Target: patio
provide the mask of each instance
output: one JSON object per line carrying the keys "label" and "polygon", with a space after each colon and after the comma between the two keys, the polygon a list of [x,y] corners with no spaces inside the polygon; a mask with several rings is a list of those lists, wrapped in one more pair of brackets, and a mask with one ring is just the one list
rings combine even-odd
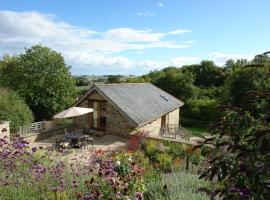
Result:
{"label": "patio", "polygon": [[[108,150],[115,151],[126,147],[127,142],[127,138],[124,138],[111,135],[105,135],[101,137],[95,136],[94,139],[94,144],[92,145],[88,145],[88,148],[84,148],[76,149],[74,150],[81,151],[86,151],[90,149],[91,148],[93,148],[97,150],[99,149],[104,150]],[[45,148],[47,148],[54,147],[55,145],[56,139],[60,137],[64,137],[64,133],[63,135],[58,135],[54,136],[35,142],[31,143],[31,146],[39,147],[41,146]]]}

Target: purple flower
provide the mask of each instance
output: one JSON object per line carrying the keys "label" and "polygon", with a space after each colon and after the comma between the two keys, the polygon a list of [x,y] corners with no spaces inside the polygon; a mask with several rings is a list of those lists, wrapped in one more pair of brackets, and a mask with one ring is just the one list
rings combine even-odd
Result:
{"label": "purple flower", "polygon": [[37,148],[35,147],[34,148],[33,146],[32,151],[34,154],[37,150]]}
{"label": "purple flower", "polygon": [[246,188],[242,188],[242,190],[241,188],[239,193],[241,197],[249,197],[251,195],[250,190]]}
{"label": "purple flower", "polygon": [[143,194],[140,192],[136,192],[135,199],[136,200],[144,200]]}
{"label": "purple flower", "polygon": [[83,200],[92,200],[93,198],[93,196],[91,195],[85,195],[83,198]]}
{"label": "purple flower", "polygon": [[8,129],[4,128],[3,127],[2,132],[7,132],[7,130]]}

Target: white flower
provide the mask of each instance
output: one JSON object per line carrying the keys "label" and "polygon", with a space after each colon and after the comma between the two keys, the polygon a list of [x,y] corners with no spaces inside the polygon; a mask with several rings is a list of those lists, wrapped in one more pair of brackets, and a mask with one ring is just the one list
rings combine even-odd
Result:
{"label": "white flower", "polygon": [[119,166],[121,165],[121,162],[120,161],[116,161],[116,165]]}
{"label": "white flower", "polygon": [[128,161],[132,162],[132,158],[131,155],[128,159]]}

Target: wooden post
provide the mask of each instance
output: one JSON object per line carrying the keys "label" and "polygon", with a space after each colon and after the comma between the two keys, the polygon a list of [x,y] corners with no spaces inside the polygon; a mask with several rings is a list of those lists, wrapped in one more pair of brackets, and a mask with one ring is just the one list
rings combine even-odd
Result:
{"label": "wooden post", "polygon": [[186,157],[186,171],[190,170],[189,169],[189,164],[190,156],[188,154]]}

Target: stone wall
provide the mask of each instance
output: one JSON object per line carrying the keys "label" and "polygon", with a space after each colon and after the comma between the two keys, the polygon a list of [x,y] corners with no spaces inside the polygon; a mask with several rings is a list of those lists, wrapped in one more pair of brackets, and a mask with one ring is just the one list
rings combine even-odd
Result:
{"label": "stone wall", "polygon": [[168,114],[168,120],[169,124],[174,125],[178,127],[179,127],[179,110],[181,109],[177,109],[173,111]]}
{"label": "stone wall", "polygon": [[107,115],[107,125],[106,129],[108,134],[116,135],[124,137],[128,137],[128,133],[129,133],[135,130],[135,128],[131,126],[126,118],[110,104],[108,102],[106,107]]}
{"label": "stone wall", "polygon": [[4,138],[5,136],[7,137],[6,139],[9,143],[10,141],[10,131],[9,122],[7,121],[0,121],[0,138]]}
{"label": "stone wall", "polygon": [[[84,115],[78,116],[73,118],[74,125],[79,128],[85,128],[89,126],[89,115],[91,114],[86,114]],[[88,100],[85,100],[79,104],[78,107],[88,107]]]}
{"label": "stone wall", "polygon": [[148,132],[146,133],[150,136],[153,136],[154,137],[159,135],[161,127],[161,118],[159,118],[139,128],[142,131]]}
{"label": "stone wall", "polygon": [[[161,128],[161,123],[162,119],[161,117],[139,128],[140,130],[148,132],[148,135],[152,137],[156,137],[159,136]],[[170,128],[170,125],[173,125],[173,129],[174,128],[178,129],[179,125],[179,109],[177,109],[171,112],[166,115],[166,121]]]}

